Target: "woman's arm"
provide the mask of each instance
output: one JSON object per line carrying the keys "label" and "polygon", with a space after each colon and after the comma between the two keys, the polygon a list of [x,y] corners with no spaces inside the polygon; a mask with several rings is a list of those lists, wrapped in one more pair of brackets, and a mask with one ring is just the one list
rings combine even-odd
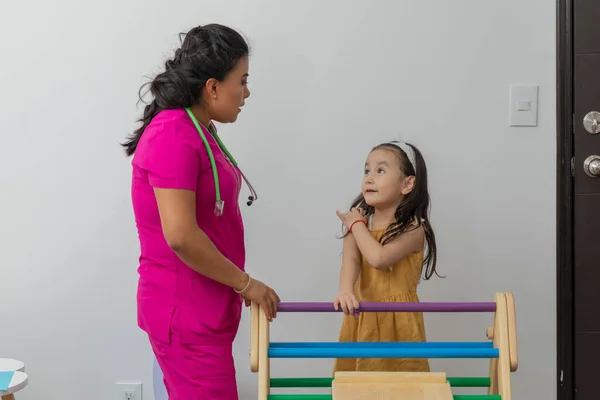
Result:
{"label": "woman's arm", "polygon": [[360,252],[365,259],[373,268],[380,269],[385,269],[412,253],[420,252],[423,248],[424,242],[424,230],[422,226],[406,231],[390,243],[383,245],[376,240],[370,233],[365,224],[359,223],[353,226],[352,232]]}
{"label": "woman's arm", "polygon": [[181,189],[163,189],[155,188],[154,192],[157,200],[163,233],[169,246],[186,265],[203,275],[239,291],[246,290],[241,294],[246,300],[255,301],[264,311],[269,321],[276,317],[277,308],[280,298],[274,290],[258,280],[250,278],[248,274],[242,271],[221,253],[206,234],[198,226],[196,220],[196,196],[193,191]]}
{"label": "woman's arm", "polygon": [[250,277],[219,252],[210,239],[198,226],[196,222],[196,196],[194,192],[188,190],[172,189],[161,189],[155,188],[154,192],[157,200],[162,227],[166,241],[170,247],[184,263],[201,274],[230,287],[240,290],[246,287]]}

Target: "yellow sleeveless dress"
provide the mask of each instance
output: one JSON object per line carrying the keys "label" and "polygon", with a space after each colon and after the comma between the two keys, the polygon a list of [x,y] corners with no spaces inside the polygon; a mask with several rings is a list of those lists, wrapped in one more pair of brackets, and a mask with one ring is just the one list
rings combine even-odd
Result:
{"label": "yellow sleeveless dress", "polygon": [[[372,267],[362,258],[361,269],[355,287],[355,294],[359,302],[419,302],[417,290],[421,275],[424,253],[420,251],[409,255],[395,264],[389,269],[376,269]],[[404,312],[364,312],[357,317],[344,315],[343,321],[339,335],[339,342],[425,342],[426,338],[423,314],[419,312],[408,313]],[[382,371],[430,372],[430,367],[427,359],[402,358],[369,358],[349,359],[335,359],[334,371]],[[384,233],[386,229],[378,230],[369,229],[374,239],[379,240]]]}

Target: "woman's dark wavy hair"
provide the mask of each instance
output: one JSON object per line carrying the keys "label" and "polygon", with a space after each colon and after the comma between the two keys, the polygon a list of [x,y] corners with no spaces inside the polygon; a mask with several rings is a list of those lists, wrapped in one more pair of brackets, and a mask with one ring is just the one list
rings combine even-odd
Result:
{"label": "woman's dark wavy hair", "polygon": [[127,156],[133,155],[143,133],[154,117],[163,110],[190,107],[200,99],[202,88],[211,77],[222,82],[240,59],[249,55],[249,46],[241,35],[229,27],[217,24],[194,27],[185,35],[181,47],[176,50],[173,58],[165,62],[165,71],[157,75],[151,82],[144,84],[140,90],[140,100],[142,100],[141,90],[148,85],[153,98],[152,102],[146,105],[142,116],[139,121],[143,124],[130,135],[122,145],[125,149]]}
{"label": "woman's dark wavy hair", "polygon": [[[406,144],[414,150],[416,161],[416,171],[404,150],[394,142],[386,142],[375,147],[371,150],[386,149],[393,151],[397,155],[401,171],[407,176],[415,176],[415,184],[413,190],[407,194],[395,212],[395,222],[389,225],[379,242],[384,245],[392,241],[408,230],[423,225],[427,249],[424,259],[425,270],[423,275],[425,280],[430,279],[433,274],[439,276],[436,271],[437,257],[437,249],[435,235],[428,217],[428,213],[430,206],[430,198],[428,190],[427,169],[424,159],[421,153],[414,145]],[[368,205],[361,193],[353,202],[350,208],[362,208],[367,216],[374,214],[374,207]],[[412,225],[413,221],[417,222],[416,226]]]}

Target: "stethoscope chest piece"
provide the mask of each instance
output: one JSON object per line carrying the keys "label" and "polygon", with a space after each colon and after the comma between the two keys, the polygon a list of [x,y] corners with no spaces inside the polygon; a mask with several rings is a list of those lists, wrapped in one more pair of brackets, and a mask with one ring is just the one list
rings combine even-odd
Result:
{"label": "stethoscope chest piece", "polygon": [[223,216],[224,202],[223,200],[218,200],[220,201],[216,201],[215,205],[214,212],[216,216]]}

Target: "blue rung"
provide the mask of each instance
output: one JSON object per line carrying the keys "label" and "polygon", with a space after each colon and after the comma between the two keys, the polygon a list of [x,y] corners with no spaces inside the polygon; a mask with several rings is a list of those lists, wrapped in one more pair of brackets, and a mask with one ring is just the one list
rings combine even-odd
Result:
{"label": "blue rung", "polygon": [[337,346],[331,347],[291,347],[269,348],[268,355],[271,358],[497,358],[499,354],[498,348],[461,348],[457,347],[441,348],[414,348],[382,347],[368,348],[360,347],[352,348]]}
{"label": "blue rung", "polygon": [[270,348],[431,348],[493,348],[493,343],[490,341],[486,342],[270,342]]}

